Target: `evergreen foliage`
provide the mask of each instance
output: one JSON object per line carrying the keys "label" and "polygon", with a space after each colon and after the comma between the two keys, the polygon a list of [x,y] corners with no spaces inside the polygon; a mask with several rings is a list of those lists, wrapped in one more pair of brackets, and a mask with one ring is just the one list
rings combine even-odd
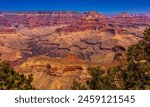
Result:
{"label": "evergreen foliage", "polygon": [[17,72],[11,67],[9,63],[5,62],[1,62],[3,63],[0,63],[0,90],[28,90],[35,89],[31,84],[31,83],[33,79],[32,75],[27,76],[27,77],[22,74],[21,74]]}
{"label": "evergreen foliage", "polygon": [[[126,63],[124,63],[116,67],[107,69],[105,71],[99,68],[89,68],[89,74],[90,74],[92,78],[87,81],[87,85],[90,89],[95,90],[105,90],[112,89],[110,90],[116,89],[116,90],[120,89],[131,90],[141,90],[150,89],[150,28],[149,28],[145,30],[144,35],[144,39],[140,41],[136,44],[128,48],[127,59]],[[78,87],[77,85],[76,87]]]}

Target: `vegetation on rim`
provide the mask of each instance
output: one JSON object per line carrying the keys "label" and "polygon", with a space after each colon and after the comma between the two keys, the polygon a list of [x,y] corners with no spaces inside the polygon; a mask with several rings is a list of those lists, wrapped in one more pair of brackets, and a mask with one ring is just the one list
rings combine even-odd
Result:
{"label": "vegetation on rim", "polygon": [[27,77],[22,74],[21,74],[17,72],[12,68],[8,62],[1,62],[0,65],[0,90],[31,90],[35,89],[32,85],[32,83],[31,85],[33,79],[32,75],[28,75]]}
{"label": "vegetation on rim", "polygon": [[[107,69],[106,70],[99,68],[89,68],[89,74],[91,75],[91,79],[89,79],[86,83],[86,89],[99,90],[108,90],[112,89],[112,90],[116,89],[135,90],[137,89],[140,90],[150,89],[150,28],[149,28],[145,30],[144,35],[144,39],[140,41],[136,44],[128,48],[127,58],[128,59],[116,67]],[[72,89],[85,89],[85,87],[81,87],[82,85],[82,83],[78,83],[76,80],[72,85]],[[80,85],[75,85],[78,84]]]}

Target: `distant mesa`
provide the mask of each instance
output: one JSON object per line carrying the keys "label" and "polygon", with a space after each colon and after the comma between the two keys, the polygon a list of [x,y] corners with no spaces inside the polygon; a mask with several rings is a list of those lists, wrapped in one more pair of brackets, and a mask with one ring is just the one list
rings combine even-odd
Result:
{"label": "distant mesa", "polygon": [[127,12],[123,12],[119,14],[115,17],[130,17],[130,13],[129,15]]}
{"label": "distant mesa", "polygon": [[95,11],[91,11],[83,13],[82,18],[84,19],[88,19],[86,20],[91,19],[99,19],[104,18],[104,15],[101,14]]}

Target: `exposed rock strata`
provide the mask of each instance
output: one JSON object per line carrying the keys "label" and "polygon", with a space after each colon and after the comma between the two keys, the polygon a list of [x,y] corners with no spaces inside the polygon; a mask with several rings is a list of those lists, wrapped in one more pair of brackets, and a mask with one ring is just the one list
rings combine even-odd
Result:
{"label": "exposed rock strata", "polygon": [[[31,73],[33,74],[35,78],[33,82],[34,86],[40,89],[70,89],[72,83],[75,78],[81,81],[85,81],[88,76],[86,69],[87,69],[87,65],[98,66],[113,66],[115,65],[114,61],[117,55],[120,56],[125,52],[128,47],[136,43],[143,38],[143,32],[145,28],[150,27],[150,17],[144,14],[136,15],[126,13],[122,13],[118,15],[114,16],[106,16],[99,13],[91,11],[91,12],[80,13],[76,12],[0,12],[0,53],[2,54],[1,59],[10,61],[11,65],[17,67],[16,69],[21,72],[27,75]],[[43,55],[45,56],[38,56]]]}

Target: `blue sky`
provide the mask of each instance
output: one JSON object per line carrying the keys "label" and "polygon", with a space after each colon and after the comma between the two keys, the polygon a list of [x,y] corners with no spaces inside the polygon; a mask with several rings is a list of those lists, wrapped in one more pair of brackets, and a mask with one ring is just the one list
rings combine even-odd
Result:
{"label": "blue sky", "polygon": [[52,10],[63,11],[78,11],[82,12],[86,11],[93,10],[101,12],[105,14],[116,14],[121,12],[138,13],[150,13],[150,0],[0,0],[0,11],[26,11],[41,10],[43,11],[46,10],[54,11]]}

